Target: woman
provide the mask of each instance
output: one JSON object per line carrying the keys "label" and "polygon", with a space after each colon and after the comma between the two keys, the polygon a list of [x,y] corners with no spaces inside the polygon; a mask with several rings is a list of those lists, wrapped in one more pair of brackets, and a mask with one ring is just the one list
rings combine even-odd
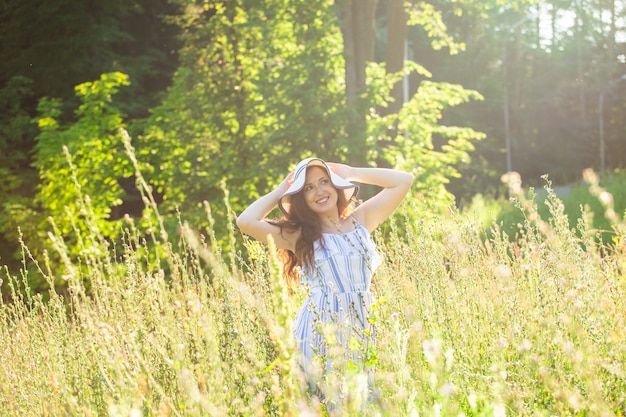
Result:
{"label": "woman", "polygon": [[[315,384],[315,370],[321,368],[322,375],[331,369],[330,355],[336,355],[336,345],[345,360],[363,364],[367,362],[367,353],[374,341],[374,334],[368,315],[372,301],[370,286],[372,275],[380,263],[380,257],[369,234],[393,213],[409,190],[413,179],[411,174],[395,170],[375,168],[357,168],[335,163],[327,163],[317,158],[309,158],[300,162],[294,171],[288,175],[276,189],[252,203],[236,220],[241,231],[265,243],[271,236],[277,248],[285,250],[285,275],[293,281],[299,277],[302,284],[307,285],[309,293],[295,320],[294,333],[302,355],[301,364],[310,383]],[[353,203],[359,188],[349,180],[384,188],[377,194],[354,208]],[[286,217],[282,220],[272,221],[265,218],[278,205]],[[330,330],[335,337],[328,337]]]}

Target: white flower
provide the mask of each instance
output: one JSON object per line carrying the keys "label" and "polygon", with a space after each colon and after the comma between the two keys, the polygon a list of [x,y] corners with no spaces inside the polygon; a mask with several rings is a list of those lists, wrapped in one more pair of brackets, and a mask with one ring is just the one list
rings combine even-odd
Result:
{"label": "white flower", "polygon": [[502,264],[498,264],[495,269],[494,273],[497,279],[510,279],[512,275],[510,268],[506,265]]}
{"label": "white flower", "polygon": [[476,394],[472,393],[467,397],[467,399],[468,403],[471,408],[474,409],[477,407],[477,398]]}
{"label": "white flower", "polygon": [[518,350],[520,353],[524,353],[530,351],[532,348],[532,344],[529,340],[525,339],[524,339],[518,349]]}
{"label": "white flower", "polygon": [[442,341],[438,339],[434,339],[432,340],[427,340],[423,341],[422,346],[427,360],[432,366],[436,363],[441,354],[442,350]]}
{"label": "white flower", "polygon": [[494,404],[493,409],[493,417],[506,417],[506,409],[504,405],[502,404]]}
{"label": "white flower", "polygon": [[454,395],[456,391],[456,387],[454,385],[450,383],[446,383],[441,387],[439,391],[442,396],[447,397]]}
{"label": "white flower", "polygon": [[606,206],[612,206],[613,204],[613,197],[610,193],[606,191],[602,191],[599,196],[600,201]]}

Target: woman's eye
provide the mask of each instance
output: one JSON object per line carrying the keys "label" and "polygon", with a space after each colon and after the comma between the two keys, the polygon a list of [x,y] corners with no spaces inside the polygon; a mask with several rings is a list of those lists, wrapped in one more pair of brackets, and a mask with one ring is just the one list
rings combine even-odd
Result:
{"label": "woman's eye", "polygon": [[329,183],[329,180],[327,179],[322,179],[321,182],[321,184],[325,185]]}
{"label": "woman's eye", "polygon": [[305,186],[304,191],[307,192],[305,191],[310,191],[312,188],[312,186],[308,185],[309,186]]}

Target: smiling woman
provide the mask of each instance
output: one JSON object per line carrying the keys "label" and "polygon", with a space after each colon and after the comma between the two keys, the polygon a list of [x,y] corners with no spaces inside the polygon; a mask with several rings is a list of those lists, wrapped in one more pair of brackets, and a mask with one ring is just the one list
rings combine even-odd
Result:
{"label": "smiling woman", "polygon": [[[372,276],[381,262],[380,256],[369,234],[398,207],[410,188],[414,176],[408,173],[389,169],[351,167],[343,164],[327,163],[317,158],[309,158],[300,162],[294,172],[290,173],[275,190],[255,201],[238,216],[237,223],[242,231],[263,242],[267,242],[270,236],[284,255],[286,276],[292,282],[299,279],[309,293],[295,319],[294,334],[301,352],[300,363],[312,391],[332,407],[340,406],[342,398],[329,400],[324,388],[324,378],[337,367],[337,362],[359,365],[368,376],[367,390],[371,393],[372,383],[371,354],[375,339],[373,323],[369,316],[373,300],[370,290]],[[351,180],[384,188],[378,194],[357,206],[354,202],[359,188]],[[269,220],[265,218],[277,204],[286,217],[277,221]]]}
{"label": "smiling woman", "polygon": [[337,211],[338,192],[332,184],[326,172],[322,168],[314,167],[308,171],[305,185],[303,189],[303,194],[307,207],[316,214],[320,215],[327,213],[328,218],[331,219]]}
{"label": "smiling woman", "polygon": [[[300,162],[293,174],[290,180],[292,183],[279,200],[278,205],[282,212],[288,217],[289,215],[292,197],[297,201],[299,192],[303,191],[304,200],[315,200],[316,197],[328,197],[335,195],[338,200],[339,194],[343,194],[342,198],[347,202],[351,201],[355,197],[358,192],[358,187],[330,170],[325,162],[320,159],[314,158],[309,158]],[[332,210],[328,214],[332,217],[335,213],[332,212],[333,205],[331,203],[326,206]],[[315,205],[307,202],[309,209],[314,210]],[[346,210],[344,206],[340,206],[340,211]],[[322,189],[320,196],[316,193]]]}

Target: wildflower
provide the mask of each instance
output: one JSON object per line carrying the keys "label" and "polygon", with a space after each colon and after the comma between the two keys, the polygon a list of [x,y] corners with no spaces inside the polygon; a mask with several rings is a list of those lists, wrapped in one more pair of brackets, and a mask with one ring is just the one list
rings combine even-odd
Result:
{"label": "wildflower", "polygon": [[599,196],[600,201],[606,206],[612,206],[613,204],[613,197],[610,193],[606,191],[602,191]]}
{"label": "wildflower", "polygon": [[448,349],[444,354],[446,364],[446,368],[449,369],[451,368],[453,363],[454,357],[454,353],[453,349]]}
{"label": "wildflower", "polygon": [[498,264],[495,269],[494,273],[497,279],[510,279],[512,275],[510,268],[506,265],[502,264]]}
{"label": "wildflower", "polygon": [[518,349],[518,350],[520,353],[524,353],[530,351],[532,347],[532,343],[529,340],[525,339],[524,339]]}
{"label": "wildflower", "polygon": [[493,409],[493,417],[506,417],[506,409],[504,405],[502,404],[494,404]]}
{"label": "wildflower", "polygon": [[509,186],[510,193],[513,195],[521,195],[523,192],[521,185],[522,183],[520,174],[516,172],[508,172],[501,177],[501,181]]}
{"label": "wildflower", "polygon": [[597,174],[590,168],[588,168],[583,171],[583,179],[589,184],[596,184],[599,182],[599,178]]}
{"label": "wildflower", "polygon": [[504,337],[500,337],[498,340],[498,346],[502,349],[504,349],[508,347],[508,342],[506,338]]}
{"label": "wildflower", "polygon": [[445,397],[449,397],[455,394],[456,392],[456,388],[453,384],[449,383],[445,383],[440,389],[440,394]]}
{"label": "wildflower", "polygon": [[569,406],[577,412],[581,405],[581,398],[579,394],[577,393],[573,393],[569,396],[568,400]]}
{"label": "wildflower", "polygon": [[441,354],[442,348],[442,341],[438,339],[434,339],[432,340],[425,340],[422,344],[423,349],[427,360],[431,365],[434,365]]}
{"label": "wildflower", "polygon": [[467,397],[467,399],[468,403],[471,408],[474,409],[477,407],[477,398],[476,394],[472,393]]}
{"label": "wildflower", "polygon": [[618,217],[614,209],[612,208],[606,209],[605,216],[609,221],[614,222],[618,221]]}

